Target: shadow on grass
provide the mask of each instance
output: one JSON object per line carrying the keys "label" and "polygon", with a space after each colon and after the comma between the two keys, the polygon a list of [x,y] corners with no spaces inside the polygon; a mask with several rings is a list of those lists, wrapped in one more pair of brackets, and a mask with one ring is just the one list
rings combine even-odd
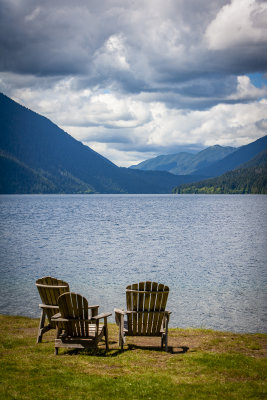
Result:
{"label": "shadow on grass", "polygon": [[[123,350],[122,352],[125,351],[130,351],[139,349],[142,350],[148,350],[161,352],[165,353],[165,349],[160,348],[162,347],[154,346],[145,346],[130,344],[128,344],[128,349]],[[179,347],[168,346],[168,350],[167,353],[176,354],[181,354],[186,353],[189,349],[189,347],[185,346],[177,346]]]}
{"label": "shadow on grass", "polygon": [[[107,353],[104,348],[82,349],[78,349],[68,350],[61,354],[62,356],[67,355],[76,355],[78,354],[86,356],[105,357],[111,358],[112,357],[116,357],[120,355],[129,351],[141,350],[150,351],[155,351],[160,352],[164,354],[165,350],[160,347],[156,346],[148,346],[150,345],[145,346],[132,344],[128,344],[123,350],[119,349],[110,349]],[[172,354],[182,354],[187,353],[190,347],[184,346],[179,346],[175,347],[171,346],[168,346],[168,352],[166,353]],[[112,342],[113,345],[117,342]]]}

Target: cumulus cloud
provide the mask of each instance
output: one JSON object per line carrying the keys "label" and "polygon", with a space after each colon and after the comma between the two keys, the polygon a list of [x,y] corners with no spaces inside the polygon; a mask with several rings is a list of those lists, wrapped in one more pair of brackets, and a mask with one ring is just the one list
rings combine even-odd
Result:
{"label": "cumulus cloud", "polygon": [[[75,0],[42,1],[30,0],[0,0],[0,90],[26,106],[48,117],[72,135],[90,146],[119,165],[128,165],[162,153],[172,153],[182,150],[194,151],[216,143],[224,145],[241,145],[263,136],[266,112],[267,36],[266,28],[267,2],[258,0],[197,0],[149,0],[145,1],[117,0]],[[260,72],[260,84],[253,81],[253,74]]]}
{"label": "cumulus cloud", "polygon": [[206,36],[209,44],[209,48],[215,50],[220,50],[232,47],[267,44],[267,27],[266,23],[267,19],[267,3],[262,2],[258,2],[255,0],[232,0],[231,4],[226,4],[219,12],[216,17],[207,28],[206,32]]}
{"label": "cumulus cloud", "polygon": [[230,100],[243,100],[256,99],[267,96],[267,87],[265,84],[264,87],[260,88],[255,87],[251,82],[250,78],[247,76],[238,76],[237,79],[237,88],[236,93],[231,94],[228,98]]}

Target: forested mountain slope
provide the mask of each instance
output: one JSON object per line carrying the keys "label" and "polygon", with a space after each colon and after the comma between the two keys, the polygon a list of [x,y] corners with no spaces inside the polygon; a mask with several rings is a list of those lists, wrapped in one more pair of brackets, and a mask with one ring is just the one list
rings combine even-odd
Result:
{"label": "forested mountain slope", "polygon": [[265,150],[248,162],[242,165],[237,169],[228,172],[218,177],[208,179],[198,182],[190,184],[186,184],[176,187],[172,192],[179,194],[193,193],[222,194],[231,194],[233,193],[246,194],[250,193],[255,194],[267,194],[267,150]]}
{"label": "forested mountain slope", "polygon": [[170,193],[172,188],[180,183],[191,182],[199,178],[190,176],[186,177],[173,175],[166,172],[153,172],[137,171],[126,168],[120,168],[107,159],[72,137],[46,118],[20,105],[1,93],[0,96],[0,193],[136,193]]}
{"label": "forested mountain slope", "polygon": [[163,155],[144,161],[137,165],[129,167],[133,169],[148,170],[167,171],[174,174],[181,175],[185,175],[194,174],[196,170],[209,166],[215,162],[222,159],[236,150],[236,148],[232,147],[224,147],[217,145],[207,148],[195,154],[184,152],[176,153],[178,154]]}

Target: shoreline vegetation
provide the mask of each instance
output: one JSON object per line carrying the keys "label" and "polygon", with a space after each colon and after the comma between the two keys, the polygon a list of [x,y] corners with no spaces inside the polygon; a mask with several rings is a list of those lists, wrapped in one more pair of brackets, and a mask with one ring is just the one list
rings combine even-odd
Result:
{"label": "shoreline vegetation", "polygon": [[230,171],[220,176],[188,184],[183,184],[174,188],[172,192],[175,194],[267,194],[267,152],[265,151],[253,160],[255,165],[250,166],[250,163],[246,163],[245,167]]}
{"label": "shoreline vegetation", "polygon": [[42,344],[35,344],[39,320],[25,317],[0,315],[1,378],[0,399],[76,399],[164,399],[262,399],[266,397],[267,355],[267,334],[243,334],[202,329],[187,329],[171,328],[169,332],[169,353],[160,350],[160,338],[127,338],[125,351],[121,352],[118,343],[118,327],[114,324],[108,324],[110,350],[105,354],[104,343],[96,350],[73,351],[60,349],[59,356],[54,357],[54,344],[55,330],[45,333]]}

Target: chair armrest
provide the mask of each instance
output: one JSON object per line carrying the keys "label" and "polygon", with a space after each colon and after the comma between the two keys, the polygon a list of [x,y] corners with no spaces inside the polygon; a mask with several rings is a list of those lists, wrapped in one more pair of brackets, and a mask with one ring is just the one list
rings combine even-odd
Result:
{"label": "chair armrest", "polygon": [[61,313],[59,313],[55,314],[55,315],[51,317],[51,321],[56,322],[65,322],[69,321],[69,319],[63,318],[61,315]]}
{"label": "chair armrest", "polygon": [[106,312],[108,313],[103,313],[95,316],[88,319],[84,319],[68,318],[62,318],[61,314],[59,313],[58,313],[51,317],[51,321],[52,320],[55,322],[65,322],[78,320],[86,322],[93,322],[94,320],[98,320],[104,318],[106,318],[112,315],[112,313]]}
{"label": "chair armrest", "polygon": [[89,309],[99,308],[99,305],[92,305],[88,306],[88,310]]}
{"label": "chair armrest", "polygon": [[119,314],[123,315],[127,314],[125,313],[127,312],[122,309],[114,308],[114,310],[115,314]]}
{"label": "chair armrest", "polygon": [[55,321],[59,318],[61,318],[61,314],[59,313],[55,314],[51,317],[51,320],[55,320]]}
{"label": "chair armrest", "polygon": [[167,329],[168,329],[168,325],[170,317],[171,312],[169,311],[165,311],[164,320],[163,319],[163,324],[166,328]]}
{"label": "chair armrest", "polygon": [[122,309],[114,308],[115,315],[115,319],[116,325],[120,327],[120,330],[122,326],[123,328],[124,322],[124,315],[127,313]]}
{"label": "chair armrest", "polygon": [[91,321],[98,320],[104,318],[106,318],[112,315],[112,313],[108,312],[106,313],[102,313],[98,315],[91,317]]}
{"label": "chair armrest", "polygon": [[92,319],[84,319],[68,318],[62,318],[60,313],[59,316],[60,317],[54,318],[54,315],[51,319],[52,321],[57,323],[58,322],[66,322],[79,321],[88,322],[88,323],[92,322]]}

